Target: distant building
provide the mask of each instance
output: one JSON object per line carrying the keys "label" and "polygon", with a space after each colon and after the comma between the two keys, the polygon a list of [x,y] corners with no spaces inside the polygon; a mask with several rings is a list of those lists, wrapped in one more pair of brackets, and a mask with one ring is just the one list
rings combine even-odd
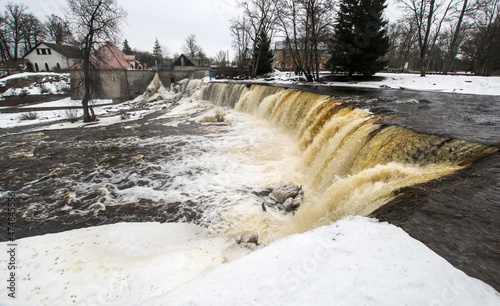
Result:
{"label": "distant building", "polygon": [[73,46],[48,43],[40,43],[26,54],[23,58],[29,62],[33,67],[33,71],[50,71],[67,69],[72,66],[77,62],[79,56],[79,52],[77,48]]}
{"label": "distant building", "polygon": [[171,69],[178,70],[195,70],[199,69],[203,67],[208,68],[208,59],[204,58],[192,58],[187,56],[183,54],[181,54],[178,58],[174,60],[170,67]]}
{"label": "distant building", "polygon": [[175,59],[171,66],[174,70],[187,70],[196,69],[196,65],[187,57],[183,54],[182,54],[176,59]]}
{"label": "distant building", "polygon": [[[286,41],[277,41],[275,44],[274,54],[275,52],[275,58],[273,62],[273,68],[283,71],[295,71],[297,68],[294,62],[291,49],[289,47]],[[329,57],[327,50],[328,50],[326,43],[320,43],[318,47],[320,55],[319,62],[319,70],[325,70]],[[305,57],[303,52],[299,52],[302,58],[302,62],[305,62]]]}

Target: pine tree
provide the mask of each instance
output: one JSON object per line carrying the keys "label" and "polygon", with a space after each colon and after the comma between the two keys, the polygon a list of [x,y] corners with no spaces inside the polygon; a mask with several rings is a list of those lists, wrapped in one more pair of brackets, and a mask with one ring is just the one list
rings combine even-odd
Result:
{"label": "pine tree", "polygon": [[383,11],[386,7],[385,0],[341,0],[340,9],[335,28],[334,40],[330,51],[331,55],[330,64],[334,70],[340,69],[348,73],[350,77],[356,73],[362,74],[365,76],[370,76],[383,69],[387,62],[381,61],[378,59],[387,53],[389,46],[389,42],[385,28],[387,21],[383,20]]}
{"label": "pine tree", "polygon": [[155,44],[153,50],[153,54],[155,58],[156,62],[157,61],[159,65],[160,64],[163,57],[162,53],[162,49],[157,38],[156,37]]}
{"label": "pine tree", "polygon": [[274,60],[274,55],[271,49],[271,40],[268,38],[266,33],[263,30],[257,39],[254,50],[254,67],[255,75],[260,75],[272,72],[273,71],[272,66],[273,58]]}
{"label": "pine tree", "polygon": [[131,48],[128,43],[127,39],[125,39],[123,45],[123,47],[122,52],[128,55],[134,54],[133,53],[133,52]]}

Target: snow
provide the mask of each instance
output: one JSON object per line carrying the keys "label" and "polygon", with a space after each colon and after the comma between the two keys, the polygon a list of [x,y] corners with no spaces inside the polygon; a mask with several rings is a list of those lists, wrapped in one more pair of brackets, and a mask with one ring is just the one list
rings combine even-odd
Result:
{"label": "snow", "polygon": [[24,72],[26,73],[13,74],[0,79],[0,82],[8,81],[9,80],[19,78],[34,76],[43,76],[41,75],[48,76],[57,76],[61,75],[60,73],[50,72]]}
{"label": "snow", "polygon": [[[24,78],[35,76],[39,77],[41,76],[45,76],[41,83],[37,82],[34,82],[23,88],[10,88],[6,90],[3,94],[0,94],[0,101],[3,97],[21,95],[27,94],[25,95],[60,94],[67,92],[70,88],[69,79],[69,74],[64,74],[49,72],[38,72],[36,73],[21,73],[8,76],[0,79],[0,86],[4,86],[8,80]],[[54,81],[54,77],[60,78],[59,81]]]}
{"label": "snow", "polygon": [[[4,293],[0,297],[0,305],[84,305],[123,304],[135,302],[164,293],[215,266],[242,256],[250,252],[248,248],[237,245],[233,239],[211,234],[207,230],[195,225],[176,223],[165,224],[155,223],[122,223],[69,231],[61,233],[21,239],[17,240],[18,253],[17,258],[17,294],[15,304]],[[1,275],[7,275],[6,263],[0,267]],[[0,250],[6,250],[7,244],[1,242]]]}
{"label": "snow", "polygon": [[[500,95],[500,77],[487,77],[471,75],[437,75],[429,74],[425,77],[421,77],[417,74],[387,73],[378,73],[374,76],[385,78],[383,80],[377,81],[335,82],[330,82],[320,83],[321,85],[332,86],[371,88],[389,88],[407,90],[430,91],[467,94],[488,95]],[[293,72],[282,72],[276,71],[268,77],[269,82],[258,78],[258,82],[265,82],[281,84],[291,84],[301,80],[304,81],[304,77],[296,77]]]}
{"label": "snow", "polygon": [[[71,100],[71,98],[65,98],[58,100],[49,102],[45,102],[19,107],[22,108],[40,108],[61,107],[76,106],[81,107],[81,101],[79,100]],[[93,105],[108,105],[113,103],[112,100],[108,99],[96,99],[98,100],[93,100],[88,104]]]}
{"label": "snow", "polygon": [[322,227],[305,233],[292,235],[277,241],[240,259],[219,266],[183,285],[158,297],[142,302],[138,305],[334,305],[500,305],[500,295],[494,289],[456,269],[420,242],[412,238],[401,229],[386,223],[379,223],[375,220],[361,217],[348,217],[329,226]]}
{"label": "snow", "polygon": [[[15,303],[4,294],[0,295],[0,304],[5,305],[231,305],[372,305],[500,305],[500,294],[488,285],[465,274],[397,227],[370,218],[350,217],[308,232],[285,237],[249,254],[250,250],[235,243],[235,238],[219,234],[215,235],[198,226],[179,223],[124,223],[80,229],[61,233],[18,239],[18,272],[17,297]],[[0,266],[1,275],[6,275],[7,264]],[[6,250],[6,243],[0,243],[0,249]]]}
{"label": "snow", "polygon": [[[54,107],[77,106],[81,105],[81,100],[70,100],[70,98],[64,98],[64,99],[20,107],[18,109],[29,108],[38,108],[39,110],[29,112],[11,113],[2,113],[2,108],[0,108],[0,128],[11,128],[32,125],[38,125],[51,123],[67,119],[68,113],[72,113],[80,119],[83,115],[83,111],[80,109],[64,110],[46,110],[46,108]],[[112,112],[117,112],[122,108],[119,106],[102,106],[111,104],[112,100],[96,100],[94,103],[94,110],[97,116],[102,116]],[[89,124],[80,123],[74,124],[67,122],[63,124],[58,124],[59,129],[62,127],[69,128],[81,127]],[[37,117],[33,120],[23,120],[22,117],[29,113],[34,113]],[[43,129],[53,129],[56,127],[46,127]]]}

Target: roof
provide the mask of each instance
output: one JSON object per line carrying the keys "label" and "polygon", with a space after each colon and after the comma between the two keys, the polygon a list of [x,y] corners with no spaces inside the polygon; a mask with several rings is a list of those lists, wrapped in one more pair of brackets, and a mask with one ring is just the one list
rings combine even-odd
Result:
{"label": "roof", "polygon": [[78,58],[80,55],[79,49],[77,47],[69,45],[61,45],[50,43],[43,43],[46,45],[50,48],[56,51],[64,56],[68,58]]}
{"label": "roof", "polygon": [[[125,70],[133,68],[129,61],[135,60],[135,55],[127,55],[114,46],[109,42],[108,42],[100,48],[91,56],[91,61],[96,65],[98,69],[106,69]],[[81,64],[77,64],[72,67],[72,69],[81,69]]]}
{"label": "roof", "polygon": [[196,66],[190,59],[183,54],[181,54],[174,62],[172,65],[173,66]]}
{"label": "roof", "polygon": [[129,69],[134,67],[129,63],[127,58],[131,58],[130,57],[114,46],[109,42],[108,42],[100,48],[96,52],[99,59],[98,68],[103,69]]}
{"label": "roof", "polygon": [[136,55],[129,55],[125,54],[124,58],[126,59],[124,60],[130,61],[134,61],[136,59]]}
{"label": "roof", "polygon": [[41,45],[43,44],[62,55],[67,58],[78,58],[79,56],[79,50],[76,46],[66,45],[55,44],[53,43],[40,42],[33,48],[26,53],[23,57],[25,57],[29,54],[35,50]]}

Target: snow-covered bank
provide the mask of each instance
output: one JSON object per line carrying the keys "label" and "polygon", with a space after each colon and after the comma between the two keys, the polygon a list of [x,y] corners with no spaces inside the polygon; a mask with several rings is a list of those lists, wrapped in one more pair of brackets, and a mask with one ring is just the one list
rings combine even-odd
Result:
{"label": "snow-covered bank", "polygon": [[[29,105],[28,106],[18,107],[20,111],[24,108],[39,108],[39,111],[12,113],[2,113],[2,108],[0,108],[0,128],[12,128],[16,127],[40,124],[45,124],[72,118],[81,118],[83,115],[83,109],[53,110],[43,110],[52,107],[70,107],[81,106],[81,100],[72,100],[69,98],[65,98],[60,100]],[[122,107],[114,105],[110,106],[100,106],[112,103],[112,100],[96,100],[92,102],[95,113],[99,116],[107,114],[111,112],[118,112]],[[33,120],[27,120],[24,118],[27,113],[33,114]],[[74,124],[66,123],[67,127],[75,127]],[[83,123],[78,124],[83,126]]]}
{"label": "snow-covered bank", "polygon": [[10,96],[29,95],[54,94],[60,94],[67,93],[70,89],[70,80],[69,73],[39,72],[34,73],[22,73],[10,75],[0,79],[0,88],[7,86],[7,83],[13,83],[14,87],[8,88],[4,93],[0,94],[0,100],[4,97]]}
{"label": "snow-covered bank", "polygon": [[[375,76],[384,78],[378,81],[335,82],[329,82],[321,83],[321,85],[332,86],[371,88],[389,88],[405,90],[411,90],[468,94],[487,95],[500,95],[500,77],[486,77],[471,75],[429,75],[422,77],[418,74],[396,73],[377,73]],[[276,72],[266,79],[273,81],[266,81],[272,83],[291,84],[296,83],[297,78],[293,72]],[[265,80],[259,79],[258,82],[266,82]]]}
{"label": "snow-covered bank", "polygon": [[266,247],[240,259],[217,267],[176,289],[156,298],[142,302],[136,305],[335,305],[498,305],[500,301],[500,294],[488,285],[459,271],[420,242],[412,238],[401,229],[386,223],[379,223],[372,219],[360,217],[348,217],[329,226],[323,227],[301,234],[296,234],[277,241]]}
{"label": "snow-covered bank", "polygon": [[[361,217],[349,217],[331,225],[281,239],[242,258],[249,250],[236,244],[234,239],[221,235],[216,236],[197,226],[185,224],[125,223],[95,227],[17,240],[18,250],[18,272],[17,297],[15,303],[5,295],[0,296],[1,305],[188,305],[392,305],[499,305],[500,294],[488,285],[461,272],[398,227]],[[0,266],[2,275],[6,274],[6,264]],[[6,250],[6,243],[1,243],[0,249]]]}
{"label": "snow-covered bank", "polygon": [[[226,237],[212,235],[205,229],[191,224],[121,223],[21,239],[17,241],[17,295],[15,301],[3,293],[0,297],[0,305],[98,305],[113,304],[120,305],[144,300],[170,290],[215,266],[242,256],[250,252],[248,248],[237,245],[234,240]],[[1,264],[0,272],[3,277],[8,274],[7,264]],[[2,252],[7,249],[7,243],[0,243]],[[2,262],[6,257],[2,255]]]}

